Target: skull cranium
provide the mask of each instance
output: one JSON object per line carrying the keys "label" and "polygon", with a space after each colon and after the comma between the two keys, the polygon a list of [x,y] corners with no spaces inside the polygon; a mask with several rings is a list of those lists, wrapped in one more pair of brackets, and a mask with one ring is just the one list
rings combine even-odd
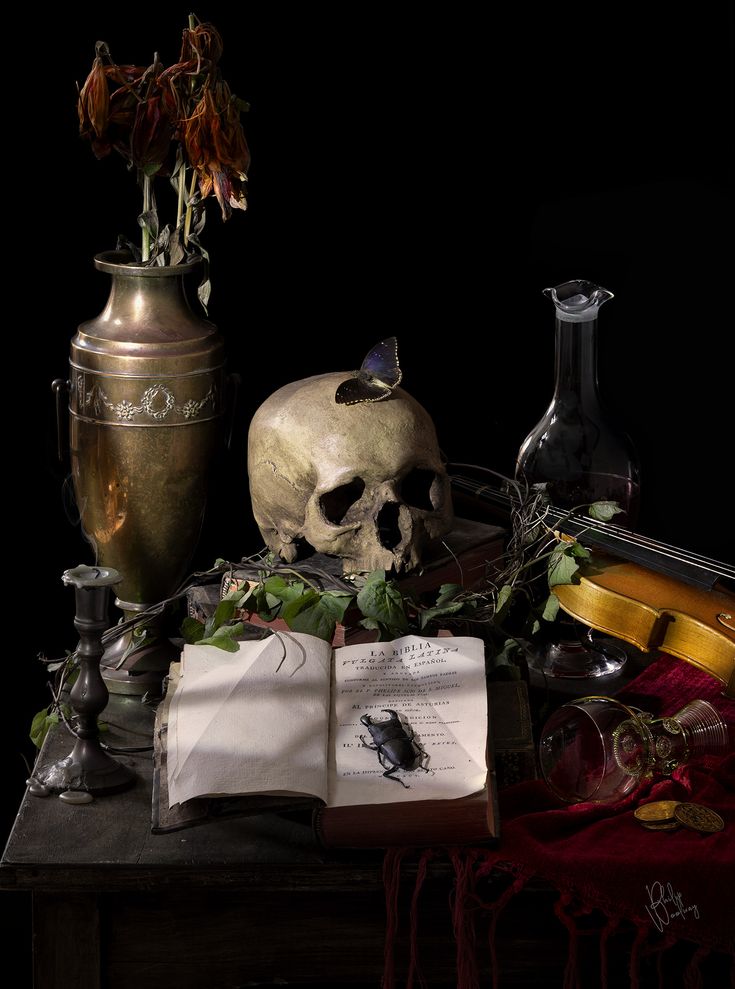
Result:
{"label": "skull cranium", "polygon": [[443,466],[432,419],[418,402],[398,387],[386,401],[345,405],[335,403],[335,391],[346,375],[338,372],[308,378],[284,386],[268,398],[254,414],[248,437],[248,466],[253,513],[268,547],[289,562],[296,560],[303,545],[343,558],[343,572],[384,570],[407,571],[419,565],[429,543],[448,532],[453,522],[448,476]]}

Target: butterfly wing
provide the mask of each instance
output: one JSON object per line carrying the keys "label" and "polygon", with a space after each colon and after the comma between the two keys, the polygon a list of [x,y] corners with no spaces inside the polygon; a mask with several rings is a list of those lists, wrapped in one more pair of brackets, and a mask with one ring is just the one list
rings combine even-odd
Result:
{"label": "butterfly wing", "polygon": [[360,369],[353,373],[352,377],[341,383],[336,390],[335,403],[351,405],[367,402],[377,402],[389,397],[402,378],[402,373],[398,361],[396,337],[390,337],[375,346],[367,355]]}
{"label": "butterfly wing", "polygon": [[382,382],[391,389],[397,386],[403,377],[398,361],[397,340],[393,335],[375,346],[368,354],[362,364],[361,370]]}
{"label": "butterfly wing", "polygon": [[392,389],[373,378],[361,372],[355,372],[354,376],[346,380],[339,385],[335,394],[335,400],[337,404],[353,405],[365,402],[375,402],[383,400],[391,395]]}

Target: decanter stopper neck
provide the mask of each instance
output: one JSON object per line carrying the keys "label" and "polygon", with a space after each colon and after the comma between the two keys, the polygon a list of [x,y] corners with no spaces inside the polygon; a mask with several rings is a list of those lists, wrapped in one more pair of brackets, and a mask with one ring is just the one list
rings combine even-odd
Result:
{"label": "decanter stopper neck", "polygon": [[597,315],[601,306],[614,296],[611,292],[588,281],[572,280],[555,287],[545,289],[544,294],[554,302],[556,314],[555,398],[573,404],[599,402],[597,380]]}

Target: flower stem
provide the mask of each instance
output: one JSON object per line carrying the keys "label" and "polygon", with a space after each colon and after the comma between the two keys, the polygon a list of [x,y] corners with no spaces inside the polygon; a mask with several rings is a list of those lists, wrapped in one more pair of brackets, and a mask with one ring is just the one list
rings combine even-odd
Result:
{"label": "flower stem", "polygon": [[[142,262],[148,262],[150,258],[150,234],[147,219],[143,222],[142,233]],[[143,208],[144,218],[150,211],[151,200],[150,202],[151,191],[150,176],[144,173],[143,182]]]}
{"label": "flower stem", "polygon": [[178,196],[177,209],[176,228],[180,224],[183,213],[185,194],[185,165],[182,159],[178,177]]}
{"label": "flower stem", "polygon": [[184,246],[188,245],[189,236],[193,211],[192,209],[191,202],[195,192],[197,174],[196,169],[193,169],[191,183],[189,191],[189,201],[187,205],[184,232]]}

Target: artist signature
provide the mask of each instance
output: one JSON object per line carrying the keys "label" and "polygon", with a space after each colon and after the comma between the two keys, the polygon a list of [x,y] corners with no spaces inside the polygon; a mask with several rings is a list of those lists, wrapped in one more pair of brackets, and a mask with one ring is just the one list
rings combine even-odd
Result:
{"label": "artist signature", "polygon": [[699,919],[699,911],[696,904],[685,906],[680,892],[675,891],[671,883],[662,883],[657,881],[645,887],[650,902],[645,907],[656,928],[660,933],[672,920],[683,919],[688,914],[692,914],[695,919]]}

